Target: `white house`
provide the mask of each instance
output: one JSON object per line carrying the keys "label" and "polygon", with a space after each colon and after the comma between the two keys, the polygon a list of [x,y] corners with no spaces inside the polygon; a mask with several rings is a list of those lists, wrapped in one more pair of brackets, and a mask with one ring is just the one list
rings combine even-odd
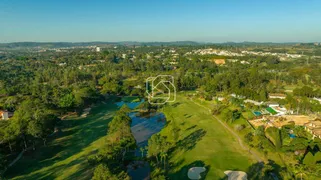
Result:
{"label": "white house", "polygon": [[226,98],[222,97],[217,97],[218,102],[219,101],[222,101]]}
{"label": "white house", "polygon": [[319,101],[320,105],[321,103],[321,98],[314,97],[313,99]]}
{"label": "white house", "polygon": [[6,120],[10,119],[13,115],[13,113],[6,110],[0,110],[0,120]]}
{"label": "white house", "polygon": [[277,115],[279,116],[287,114],[287,112],[288,112],[286,108],[277,106],[278,107],[272,107],[272,109],[274,109],[278,114]]}
{"label": "white house", "polygon": [[266,102],[265,104],[269,107],[273,108],[274,107],[279,107],[279,104],[275,102]]}
{"label": "white house", "polygon": [[100,52],[101,50],[101,48],[100,47],[96,47],[96,52]]}
{"label": "white house", "polygon": [[321,121],[317,119],[318,120],[311,121],[305,124],[304,123],[305,130],[306,130],[312,134],[313,136],[313,140],[316,136],[317,137],[321,139]]}
{"label": "white house", "polygon": [[286,97],[286,95],[285,94],[277,93],[271,93],[270,95],[269,93],[269,98],[272,99],[285,99]]}
{"label": "white house", "polygon": [[235,95],[237,94],[233,93],[229,95],[235,98],[241,99],[245,99],[245,96],[239,95]]}
{"label": "white house", "polygon": [[257,106],[259,106],[263,104],[263,102],[258,102],[253,100],[247,99],[243,101],[246,103],[251,103]]}

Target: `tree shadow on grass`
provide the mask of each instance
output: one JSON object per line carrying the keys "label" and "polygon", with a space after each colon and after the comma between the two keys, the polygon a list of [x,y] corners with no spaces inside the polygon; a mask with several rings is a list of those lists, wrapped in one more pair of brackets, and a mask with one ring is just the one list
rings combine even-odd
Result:
{"label": "tree shadow on grass", "polygon": [[199,160],[195,161],[194,162],[184,166],[178,171],[171,173],[170,171],[169,175],[168,173],[169,179],[174,180],[188,180],[188,172],[190,168],[195,167],[205,167],[206,169],[205,171],[200,174],[202,180],[206,178],[208,171],[209,173],[210,167],[210,166],[205,164],[203,161]]}
{"label": "tree shadow on grass", "polygon": [[[6,172],[6,177],[11,178],[17,176],[25,176],[20,179],[53,179],[59,176],[59,172],[67,171],[69,168],[77,164],[84,163],[87,167],[87,156],[96,149],[88,150],[84,150],[97,140],[106,135],[108,122],[112,119],[112,112],[118,109],[114,106],[109,104],[100,106],[94,109],[89,116],[85,118],[64,120],[62,122],[62,131],[50,140],[48,140],[48,146],[44,147],[44,146],[38,148],[34,151],[27,152],[17,163]],[[74,159],[68,164],[60,165],[53,165],[56,163],[67,159],[84,151],[85,151],[81,157]],[[74,174],[73,178],[78,174],[83,174],[79,171],[86,171],[86,166],[82,169],[78,169]],[[30,174],[38,170],[40,172],[30,175]],[[47,169],[41,170],[44,168],[49,168]]]}
{"label": "tree shadow on grass", "polygon": [[177,102],[171,105],[173,107],[177,107],[182,104],[179,102]]}
{"label": "tree shadow on grass", "polygon": [[197,143],[197,142],[201,140],[204,135],[205,137],[206,131],[202,129],[199,129],[195,131],[187,136],[183,139],[178,141],[175,147],[175,149],[182,149],[186,151],[191,150],[194,148]]}
{"label": "tree shadow on grass", "polygon": [[[82,162],[85,158],[86,157],[81,157],[83,158],[76,159],[67,164],[65,164],[53,167],[46,171],[36,173],[23,177],[23,179],[47,179],[57,179],[55,178],[59,177],[59,172],[63,171],[65,169],[69,168]],[[81,176],[81,172],[83,172],[87,168],[83,165],[79,167],[77,167],[77,171],[68,178],[73,179],[83,179],[83,177],[87,177],[85,176],[87,175]],[[89,179],[90,179],[90,177],[86,178]]]}
{"label": "tree shadow on grass", "polygon": [[190,127],[185,130],[186,131],[192,130],[193,129],[197,127],[197,125],[194,125]]}
{"label": "tree shadow on grass", "polygon": [[249,179],[258,179],[258,180],[263,178],[266,179],[282,179],[282,177],[279,172],[282,170],[282,167],[277,164],[272,160],[269,159],[267,164],[260,162],[253,164],[248,168],[247,173]]}

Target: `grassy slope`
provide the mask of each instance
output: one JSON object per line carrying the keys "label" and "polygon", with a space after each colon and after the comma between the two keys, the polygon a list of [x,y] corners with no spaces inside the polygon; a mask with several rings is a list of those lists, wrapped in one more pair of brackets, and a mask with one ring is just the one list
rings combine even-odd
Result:
{"label": "grassy slope", "polygon": [[[291,163],[295,163],[295,162],[292,157],[287,154],[278,153],[274,152],[270,152],[266,155],[265,155],[260,151],[257,150],[253,148],[251,148],[251,151],[254,151],[261,156],[259,157],[261,158],[266,162],[268,162],[268,160],[272,160],[282,167],[286,166],[285,165],[284,162]],[[232,124],[230,123],[227,124],[234,129],[234,127],[238,124],[242,124],[246,126],[246,128],[239,132],[237,131],[234,132],[238,133],[243,140],[244,143],[244,136],[248,133],[253,131],[250,125],[247,123],[245,118],[249,118],[252,114],[253,113],[248,110],[243,114],[243,117],[245,113],[245,117],[237,120]],[[213,109],[213,103],[216,103],[212,101],[202,101],[195,98],[194,102],[195,101],[211,109],[212,107]],[[230,107],[232,106],[229,107],[231,110],[237,108],[235,107]],[[217,116],[222,119],[224,119],[220,116]]]}
{"label": "grassy slope", "polygon": [[85,118],[72,118],[62,121],[63,128],[61,133],[56,134],[57,138],[49,142],[47,147],[41,147],[34,152],[26,153],[21,160],[18,161],[7,173],[8,178],[13,179],[89,179],[92,175],[92,169],[87,162],[88,155],[97,151],[103,144],[104,139],[103,138],[106,134],[107,123],[110,121],[117,108],[112,102],[107,104],[101,104],[92,109],[91,113]]}
{"label": "grassy slope", "polygon": [[[206,109],[200,107],[193,102],[184,97],[179,95],[175,103],[164,108],[164,112],[169,121],[174,121],[180,129],[179,133],[180,137],[173,152],[169,157],[171,166],[169,174],[170,174],[170,179],[187,179],[187,173],[188,169],[194,166],[205,166],[210,170],[207,172],[206,179],[211,179],[211,180],[224,178],[224,170],[241,170],[245,171],[251,164],[255,163],[250,157],[247,151],[242,150],[236,139],[225,129],[223,128],[221,124],[214,119]],[[171,138],[173,137],[170,124],[162,130],[161,134]]]}

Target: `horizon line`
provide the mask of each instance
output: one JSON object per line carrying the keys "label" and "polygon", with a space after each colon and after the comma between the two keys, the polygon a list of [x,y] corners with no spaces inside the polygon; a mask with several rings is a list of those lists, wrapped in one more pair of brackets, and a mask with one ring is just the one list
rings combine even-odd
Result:
{"label": "horizon line", "polygon": [[18,41],[4,42],[0,42],[0,44],[4,44],[23,43],[169,43],[188,42],[204,44],[216,44],[235,43],[270,43],[277,44],[296,43],[321,43],[321,41],[279,41],[281,42],[273,41],[230,41],[220,42],[206,41],[202,41],[184,40],[179,40],[175,41]]}

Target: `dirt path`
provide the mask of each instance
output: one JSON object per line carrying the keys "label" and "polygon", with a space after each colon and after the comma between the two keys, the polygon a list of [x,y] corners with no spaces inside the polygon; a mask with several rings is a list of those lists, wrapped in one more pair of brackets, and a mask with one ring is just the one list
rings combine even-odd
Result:
{"label": "dirt path", "polygon": [[[240,136],[235,132],[225,123],[217,117],[215,116],[211,116],[216,120],[226,129],[233,134],[238,141],[238,142],[242,148],[243,149],[249,152],[258,162],[262,163],[263,161],[257,153],[250,150],[250,148],[249,148],[245,145],[244,145],[242,140]],[[194,101],[194,100],[190,98],[191,101],[197,105],[203,108],[208,110],[211,115],[211,109]]]}

